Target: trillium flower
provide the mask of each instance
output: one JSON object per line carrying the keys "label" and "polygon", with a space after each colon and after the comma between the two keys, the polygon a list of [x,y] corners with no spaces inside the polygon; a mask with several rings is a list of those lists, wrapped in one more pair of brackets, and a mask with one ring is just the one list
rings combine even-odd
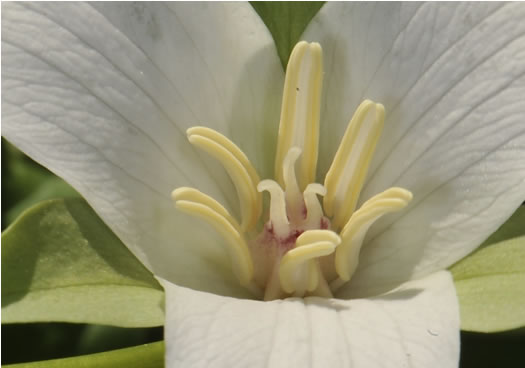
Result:
{"label": "trillium flower", "polygon": [[[523,95],[525,91],[525,8],[519,4],[326,4],[308,26],[293,54],[285,77],[269,32],[249,4],[42,4],[20,3],[3,5],[2,44],[3,134],[23,151],[71,183],[140,260],[163,281],[166,293],[166,361],[168,366],[358,366],[456,366],[459,354],[459,312],[453,282],[446,268],[469,253],[510,216],[525,197],[525,143]],[[260,191],[271,192],[265,209]]]}

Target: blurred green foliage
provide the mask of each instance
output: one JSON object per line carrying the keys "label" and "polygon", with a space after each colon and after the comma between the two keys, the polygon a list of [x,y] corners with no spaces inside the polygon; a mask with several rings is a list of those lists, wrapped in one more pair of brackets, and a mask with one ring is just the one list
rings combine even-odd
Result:
{"label": "blurred green foliage", "polygon": [[2,365],[6,364],[27,362],[69,357],[118,349],[163,340],[163,328],[122,328],[94,325],[55,323],[43,323],[41,324],[24,324],[2,325]]}

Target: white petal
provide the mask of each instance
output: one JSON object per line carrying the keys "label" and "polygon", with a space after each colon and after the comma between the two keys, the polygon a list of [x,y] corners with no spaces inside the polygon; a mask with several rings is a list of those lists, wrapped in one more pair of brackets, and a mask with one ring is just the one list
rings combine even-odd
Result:
{"label": "white petal", "polygon": [[290,299],[267,302],[234,299],[195,291],[164,282],[166,293],[166,321],[165,330],[166,352],[166,364],[167,368],[180,367],[270,367],[332,367],[374,368],[379,367],[457,367],[459,356],[459,311],[454,287],[450,274],[443,271],[421,280],[405,284],[398,290],[375,298],[346,300],[316,298]]}
{"label": "white petal", "polygon": [[231,294],[230,280],[216,273],[229,269],[227,255],[215,240],[218,236],[201,230],[201,224],[177,214],[171,202],[170,193],[177,186],[190,185],[210,194],[235,210],[235,194],[224,172],[215,162],[199,154],[187,143],[185,129],[193,125],[208,125],[229,135],[261,166],[272,165],[273,157],[263,163],[262,152],[267,143],[260,138],[278,122],[278,109],[283,73],[271,36],[249,4],[133,4],[11,3],[2,6],[2,134],[30,156],[70,182],[89,202],[114,231],[151,270],[167,279],[189,286]]}
{"label": "white petal", "polygon": [[330,129],[322,138],[320,170],[326,170],[337,146],[333,142],[343,131],[355,108],[364,97],[386,105],[385,128],[369,172],[369,176],[362,193],[360,203],[392,185],[411,190],[415,197],[408,209],[386,217],[371,229],[361,253],[360,267],[350,286],[352,295],[369,295],[411,278],[417,278],[447,267],[466,255],[477,246],[506,219],[525,198],[525,51],[525,7],[518,3],[459,3],[453,4],[433,3],[357,4],[329,3],[324,6],[311,23],[304,36],[305,40],[321,42],[327,59],[324,108],[321,115],[323,127]]}

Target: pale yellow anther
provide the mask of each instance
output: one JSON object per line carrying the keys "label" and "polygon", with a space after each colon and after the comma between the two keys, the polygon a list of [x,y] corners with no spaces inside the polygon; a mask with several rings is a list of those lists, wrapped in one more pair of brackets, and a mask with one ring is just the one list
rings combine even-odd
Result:
{"label": "pale yellow anther", "polygon": [[297,239],[295,248],[289,251],[282,257],[279,270],[279,275],[282,288],[288,293],[300,296],[306,292],[310,292],[316,289],[319,285],[320,273],[316,258],[332,254],[341,240],[338,235],[331,231],[327,230],[310,230],[305,232]]}
{"label": "pale yellow anther", "polygon": [[294,146],[300,148],[303,154],[300,160],[297,175],[300,190],[303,191],[306,185],[315,181],[318,150],[319,122],[323,67],[322,66],[322,53],[321,46],[317,43],[309,43],[302,41],[294,47],[287,66],[282,104],[275,165],[275,176],[278,183],[284,186],[283,169],[283,163],[288,152]]}
{"label": "pale yellow anther", "polygon": [[[372,224],[382,216],[388,213],[398,211],[406,207],[412,198],[411,192],[401,188],[391,188],[367,200],[360,209],[353,214],[348,222],[344,227],[340,234],[342,241],[338,247],[335,254],[335,263],[336,271],[342,281],[349,281],[356,269],[358,264],[360,250],[366,233]],[[336,283],[341,283],[337,279]]]}
{"label": "pale yellow anther", "polygon": [[223,217],[240,233],[242,232],[240,225],[231,215],[221,204],[211,197],[203,193],[196,189],[188,187],[181,187],[176,189],[172,192],[171,196],[174,202],[182,200],[200,203],[208,207]]}
{"label": "pale yellow anther", "polygon": [[234,272],[243,286],[250,286],[254,273],[254,268],[249,249],[244,238],[226,218],[220,213],[203,203],[194,202],[189,200],[177,200],[175,204],[176,208],[181,211],[204,219],[208,224],[212,225],[217,232],[222,235],[226,242],[227,248],[231,261]]}
{"label": "pale yellow anther", "polygon": [[[256,189],[257,182],[254,182],[249,168],[243,163],[244,159],[239,160],[240,151],[233,143],[222,136],[225,139],[220,139],[221,136],[217,133],[210,130],[206,130],[205,135],[195,134],[193,128],[188,130],[188,140],[194,145],[200,148],[221,162],[224,167],[230,176],[236,188],[240,203],[242,220],[241,225],[243,231],[249,231],[254,227],[260,215],[262,208],[260,195]],[[196,130],[202,132],[203,128]]]}
{"label": "pale yellow anther", "polygon": [[384,107],[380,104],[376,104],[369,100],[365,100],[359,106],[349,124],[330,168],[325,177],[325,185],[327,193],[322,204],[328,217],[332,217],[332,228],[339,229],[346,223],[355,209],[368,169],[371,160],[383,128],[384,118]]}
{"label": "pale yellow anther", "polygon": [[391,187],[386,190],[382,192],[377,194],[364,202],[361,208],[367,207],[376,203],[380,200],[387,199],[399,199],[408,202],[412,200],[413,196],[411,192],[403,188],[399,187]]}
{"label": "pale yellow anther", "polygon": [[341,241],[340,236],[336,233],[330,230],[318,229],[310,230],[306,231],[299,236],[296,241],[296,247],[303,246],[310,243],[325,241],[331,242],[335,245],[339,245]]}
{"label": "pale yellow anther", "polygon": [[[229,151],[242,165],[248,173],[251,179],[254,187],[258,184],[260,180],[259,176],[256,170],[242,150],[229,139],[227,137],[216,131],[207,127],[195,126],[187,129],[187,135],[197,135],[205,137],[216,142],[221,145]],[[260,208],[262,207],[262,196],[259,195],[257,196],[258,200],[257,207]]]}

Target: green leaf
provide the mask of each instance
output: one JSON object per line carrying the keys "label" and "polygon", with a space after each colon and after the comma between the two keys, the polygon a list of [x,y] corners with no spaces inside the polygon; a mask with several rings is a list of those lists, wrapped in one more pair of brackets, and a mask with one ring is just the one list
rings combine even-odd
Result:
{"label": "green leaf", "polygon": [[252,6],[259,15],[271,33],[276,45],[277,51],[284,69],[286,69],[287,62],[290,54],[293,48],[300,38],[307,25],[325,2],[284,2],[276,1],[274,2],[251,2]]}
{"label": "green leaf", "polygon": [[84,368],[103,368],[107,367],[116,368],[160,368],[164,367],[164,341],[149,344],[106,352],[69,358],[49,360],[37,362],[16,364],[3,366],[13,368],[67,368],[73,367]]}
{"label": "green leaf", "polygon": [[163,324],[163,290],[151,274],[129,251],[123,244],[99,218],[83,199],[67,199],[46,201],[33,207],[26,212],[2,234],[2,323],[54,321],[101,324],[128,327],[142,327],[159,326]]}
{"label": "green leaf", "polygon": [[485,246],[450,268],[453,275],[460,305],[461,323],[462,330],[481,332],[494,332],[507,330],[525,326],[525,236],[523,236]]}

